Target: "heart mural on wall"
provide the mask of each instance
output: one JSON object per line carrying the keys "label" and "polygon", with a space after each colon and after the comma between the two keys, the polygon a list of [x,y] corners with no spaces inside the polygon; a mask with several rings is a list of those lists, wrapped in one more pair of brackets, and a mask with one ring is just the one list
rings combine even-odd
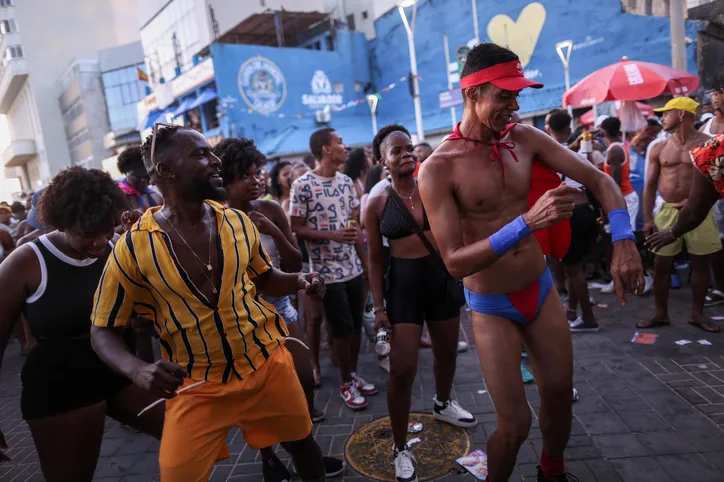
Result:
{"label": "heart mural on wall", "polygon": [[487,30],[488,36],[492,42],[502,46],[506,46],[518,55],[523,67],[527,66],[533,54],[546,19],[546,10],[541,3],[536,2],[527,4],[515,21],[505,14],[499,14],[492,18],[488,24]]}

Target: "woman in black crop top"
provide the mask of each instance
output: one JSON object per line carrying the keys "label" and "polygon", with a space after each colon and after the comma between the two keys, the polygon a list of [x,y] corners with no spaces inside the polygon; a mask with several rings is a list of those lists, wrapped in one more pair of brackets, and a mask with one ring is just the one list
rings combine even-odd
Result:
{"label": "woman in black crop top", "polygon": [[30,353],[22,369],[21,412],[29,427],[38,453],[43,474],[46,481],[91,481],[97,464],[106,415],[160,439],[165,408],[162,404],[138,417],[139,412],[157,398],[138,388],[103,364],[93,351],[90,339],[90,319],[95,291],[107,260],[112,254],[112,240],[122,212],[128,208],[126,197],[108,174],[100,170],[72,167],[59,173],[45,190],[37,208],[44,223],[57,229],[20,247],[0,265],[0,363],[14,323],[22,313],[38,343]]}
{"label": "woman in black crop top", "polygon": [[[411,214],[416,224],[435,248],[435,244],[414,176],[417,160],[409,133],[403,126],[391,125],[381,129],[373,141],[374,154],[391,172],[391,187],[380,195],[368,199],[364,222],[367,230],[370,284],[375,304],[375,328],[384,327],[391,331],[390,376],[388,387],[388,404],[394,440],[394,463],[398,480],[416,480],[412,456],[406,448],[407,432],[412,386],[416,373],[423,322],[427,321],[435,359],[434,368],[437,392],[433,415],[440,420],[462,427],[471,427],[477,423],[475,417],[450,398],[458,343],[460,306],[445,295],[448,276],[444,271],[437,252],[430,253],[420,238],[407,213]],[[383,287],[382,236],[388,238],[391,256],[386,291]]]}

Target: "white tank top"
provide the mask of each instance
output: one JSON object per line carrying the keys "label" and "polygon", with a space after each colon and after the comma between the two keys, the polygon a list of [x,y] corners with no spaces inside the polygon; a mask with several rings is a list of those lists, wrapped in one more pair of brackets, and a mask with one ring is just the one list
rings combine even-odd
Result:
{"label": "white tank top", "polygon": [[259,233],[260,235],[261,244],[269,256],[271,261],[274,268],[280,269],[280,263],[281,261],[279,252],[272,237],[263,233]]}
{"label": "white tank top", "polygon": [[717,118],[715,117],[711,117],[706,123],[704,128],[703,133],[711,137],[715,137],[716,133],[712,131],[712,129],[713,121]]}

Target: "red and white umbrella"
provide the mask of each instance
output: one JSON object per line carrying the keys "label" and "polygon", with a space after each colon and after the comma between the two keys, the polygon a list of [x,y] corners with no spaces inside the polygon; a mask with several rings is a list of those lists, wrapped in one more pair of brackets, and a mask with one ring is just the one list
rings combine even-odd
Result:
{"label": "red and white umbrella", "polygon": [[653,98],[663,94],[676,95],[687,95],[697,90],[700,83],[699,77],[693,74],[664,65],[637,61],[631,61],[624,57],[621,61],[598,70],[589,75],[575,85],[563,95],[563,106],[582,107],[597,105],[603,102],[612,100],[631,101]]}
{"label": "red and white umbrella", "polygon": [[[647,118],[654,115],[653,107],[647,104],[640,102],[636,102],[635,104],[638,109],[643,117]],[[593,108],[587,112],[582,115],[579,119],[579,123],[582,125],[587,126],[593,125],[595,121]],[[617,102],[616,107],[617,117],[621,117],[621,102]]]}

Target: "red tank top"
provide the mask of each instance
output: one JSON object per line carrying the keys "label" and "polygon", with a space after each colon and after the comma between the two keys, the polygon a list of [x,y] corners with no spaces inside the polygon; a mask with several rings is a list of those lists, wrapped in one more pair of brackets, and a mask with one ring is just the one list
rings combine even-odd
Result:
{"label": "red tank top", "polygon": [[[546,229],[534,232],[544,254],[552,256],[561,260],[566,254],[569,248],[571,240],[571,230],[569,221],[562,221]],[[544,193],[561,185],[561,180],[557,173],[534,159],[531,170],[531,184],[528,195],[529,210]],[[491,143],[485,143],[481,141],[463,136],[459,129],[459,123],[451,134],[444,141],[460,139],[474,142],[492,147],[491,161],[497,161],[500,166],[502,173],[503,183],[505,182],[504,167],[500,149],[507,149],[511,154],[515,162],[519,162],[514,150],[515,145],[511,142],[500,142],[513,128],[517,124],[513,123],[507,126],[505,130],[497,137],[497,142]]]}
{"label": "red tank top", "polygon": [[[634,192],[634,189],[630,181],[630,159],[628,150],[624,144],[617,142],[610,145],[607,151],[607,155],[612,147],[617,146],[621,147],[625,154],[625,158],[624,162],[621,166],[621,179],[620,188],[624,196]],[[613,178],[613,172],[606,159],[604,163],[604,172]]]}

